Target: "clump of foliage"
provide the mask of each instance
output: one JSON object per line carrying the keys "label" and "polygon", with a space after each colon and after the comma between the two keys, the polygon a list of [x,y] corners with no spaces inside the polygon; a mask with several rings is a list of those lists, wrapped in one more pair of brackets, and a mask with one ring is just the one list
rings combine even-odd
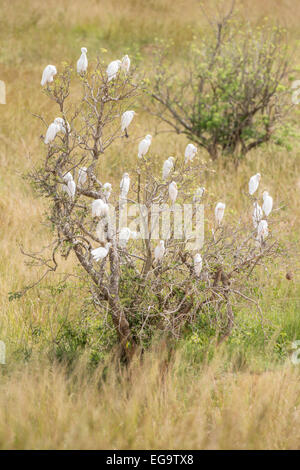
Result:
{"label": "clump of foliage", "polygon": [[156,72],[147,91],[152,98],[151,112],[168,124],[171,129],[178,133],[183,133],[208,152],[213,161],[221,156],[233,159],[237,166],[249,151],[270,140],[291,107],[291,101],[287,78],[289,62],[284,29],[266,25],[254,28],[248,24],[237,22],[233,17],[234,1],[229,12],[219,19],[209,19],[211,30],[194,39],[183,65],[179,70],[174,67],[166,46],[158,46],[156,57]]}

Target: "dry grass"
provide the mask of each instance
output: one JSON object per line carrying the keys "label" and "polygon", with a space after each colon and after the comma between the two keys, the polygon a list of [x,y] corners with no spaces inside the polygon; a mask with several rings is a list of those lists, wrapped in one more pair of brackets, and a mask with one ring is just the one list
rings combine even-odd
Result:
{"label": "dry grass", "polygon": [[[36,327],[41,328],[47,340],[53,340],[59,328],[58,317],[62,315],[76,315],[79,309],[78,297],[71,292],[58,300],[45,296],[43,290],[32,291],[25,299],[12,303],[8,302],[8,293],[34,281],[37,277],[36,272],[25,265],[19,250],[19,242],[29,249],[38,250],[49,241],[49,232],[40,224],[45,208],[44,202],[37,199],[21,176],[41,159],[43,148],[39,138],[43,130],[30,112],[43,113],[52,120],[57,112],[42,93],[39,85],[42,68],[48,63],[60,64],[64,60],[75,61],[83,44],[88,48],[90,57],[94,57],[103,48],[109,49],[107,53],[102,52],[104,61],[128,51],[133,55],[142,54],[145,69],[148,65],[154,37],[173,37],[177,56],[181,55],[181,42],[190,40],[196,27],[203,26],[198,1],[142,0],[90,0],[88,9],[82,0],[66,1],[2,0],[0,10],[0,78],[7,84],[7,105],[1,106],[0,125],[0,336],[7,343],[7,366],[1,368],[0,417],[0,448],[219,448],[297,448],[300,436],[299,371],[287,364],[262,366],[258,375],[253,364],[241,372],[222,368],[222,355],[196,373],[180,352],[163,375],[157,353],[152,352],[143,367],[136,365],[130,379],[123,370],[121,378],[111,367],[106,382],[99,387],[100,368],[92,377],[87,376],[83,362],[70,377],[60,365],[49,365],[40,352],[40,344],[31,333]],[[252,153],[234,176],[230,168],[215,167],[216,174],[204,183],[211,195],[224,199],[233,212],[242,208],[241,191],[251,174],[259,171],[264,175],[263,184],[274,196],[276,206],[286,205],[279,227],[283,239],[299,241],[300,218],[299,145],[295,139],[293,150],[289,152],[271,145]],[[285,279],[285,268],[294,269],[295,260],[290,259],[284,267],[274,266],[263,285],[263,313],[291,338],[297,339],[300,297],[299,276],[289,283]],[[299,37],[300,7],[292,0],[264,1],[241,1],[241,13],[256,22],[268,15],[288,27],[291,48],[295,47]],[[98,172],[117,186],[121,173],[132,166],[135,159],[135,148],[128,144],[125,148],[117,147],[101,165]],[[185,137],[164,134],[154,139],[153,149],[161,161],[170,154],[181,155],[186,144]],[[152,121],[141,111],[132,138],[136,139],[152,128]],[[24,363],[24,351],[32,360]],[[65,272],[69,266],[63,263],[60,271]],[[299,53],[294,52],[295,65],[299,58]]]}

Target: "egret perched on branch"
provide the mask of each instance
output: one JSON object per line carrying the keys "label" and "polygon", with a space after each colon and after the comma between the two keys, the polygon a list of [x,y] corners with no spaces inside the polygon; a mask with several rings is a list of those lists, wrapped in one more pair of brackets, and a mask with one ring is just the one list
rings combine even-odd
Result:
{"label": "egret perched on branch", "polygon": [[62,118],[60,117],[54,119],[54,123],[58,125],[60,127],[60,131],[66,134],[66,126],[69,134],[71,130],[69,123]]}
{"label": "egret perched on branch", "polygon": [[139,143],[138,150],[138,158],[141,158],[146,155],[148,151],[151,144],[152,138],[153,137],[149,134]]}
{"label": "egret perched on branch", "polygon": [[116,78],[121,65],[122,64],[120,60],[113,60],[108,66],[106,71],[108,79],[108,82],[112,81],[111,80]]}
{"label": "egret perched on branch", "polygon": [[68,182],[73,180],[73,177],[71,173],[69,172],[67,172],[63,177],[64,180],[67,184]]}
{"label": "egret perched on branch", "polygon": [[199,203],[201,200],[205,191],[205,188],[203,187],[198,187],[195,192],[193,198],[193,202],[195,203]]}
{"label": "egret perched on branch", "polygon": [[103,186],[103,193],[106,198],[107,202],[108,201],[111,194],[112,186],[109,182],[106,182]]}
{"label": "egret perched on branch", "polygon": [[121,66],[123,70],[127,73],[129,72],[131,62],[129,57],[130,56],[126,55],[122,58],[122,64]]}
{"label": "egret perched on branch", "polygon": [[215,218],[217,225],[220,225],[224,215],[226,205],[224,204],[226,203],[218,202],[215,208]]}
{"label": "egret perched on branch", "polygon": [[174,164],[175,160],[174,157],[170,156],[163,164],[162,177],[165,181],[169,176],[171,172],[174,168]]}
{"label": "egret perched on branch", "polygon": [[262,209],[267,217],[268,216],[271,212],[273,207],[273,199],[266,190],[263,193],[263,202]]}
{"label": "egret perched on branch", "polygon": [[104,259],[108,254],[109,250],[111,246],[111,243],[106,243],[105,247],[100,247],[92,250],[91,252],[93,259],[97,262]]}
{"label": "egret perched on branch", "polygon": [[47,130],[46,135],[44,141],[45,144],[49,144],[50,143],[54,140],[56,136],[61,130],[61,129],[60,125],[59,125],[54,122],[52,122],[49,126]]}
{"label": "egret perched on branch", "polygon": [[91,206],[92,206],[92,216],[95,217],[100,217],[107,216],[109,211],[109,208],[107,204],[101,199],[98,199],[94,200]]}
{"label": "egret perched on branch", "polygon": [[257,239],[261,244],[268,235],[268,224],[266,220],[261,220],[258,225],[257,230]]}
{"label": "egret perched on branch", "polygon": [[255,193],[258,188],[261,177],[260,173],[257,173],[250,178],[249,183],[249,194],[252,195]]}
{"label": "egret perched on branch", "polygon": [[257,228],[258,225],[263,216],[263,212],[261,206],[256,202],[254,202],[253,207],[254,207],[252,219],[253,220],[253,224],[254,228]]}
{"label": "egret perched on branch", "polygon": [[194,144],[190,143],[186,146],[185,153],[185,163],[189,163],[187,162],[192,161],[198,150],[196,146]]}
{"label": "egret perched on branch", "polygon": [[125,136],[128,137],[127,129],[132,121],[135,114],[136,114],[135,111],[131,110],[127,111],[126,111],[122,114],[121,121],[121,128],[122,132],[125,132]]}
{"label": "egret perched on branch", "polygon": [[87,70],[88,65],[87,52],[87,48],[83,47],[81,49],[81,55],[77,62],[77,73],[81,74],[86,72]]}
{"label": "egret perched on branch", "polygon": [[162,259],[164,255],[165,251],[165,245],[163,240],[160,240],[159,244],[155,247],[154,254],[155,260],[156,262],[160,262]]}
{"label": "egret perched on branch", "polygon": [[71,199],[73,199],[75,195],[76,191],[76,184],[73,179],[72,174],[69,172],[65,174],[63,178],[66,183],[67,184],[64,184],[62,188],[64,192],[66,192]]}
{"label": "egret perched on branch", "polygon": [[42,76],[41,84],[43,87],[46,83],[50,83],[53,82],[54,75],[58,74],[57,73],[57,70],[55,66],[53,65],[47,65],[44,70]]}
{"label": "egret perched on branch", "polygon": [[134,238],[134,240],[137,236],[137,233],[133,231],[129,228],[128,227],[124,227],[120,230],[119,237],[119,245],[121,248],[125,248],[130,238]]}
{"label": "egret perched on branch", "polygon": [[177,198],[178,192],[177,186],[176,182],[172,181],[169,185],[169,196],[173,204],[174,204]]}
{"label": "egret perched on branch", "polygon": [[128,173],[124,173],[120,183],[120,193],[122,198],[126,198],[128,194],[130,186],[130,178]]}
{"label": "egret perched on branch", "polygon": [[78,187],[81,188],[84,186],[87,180],[87,168],[85,167],[80,167],[78,173]]}
{"label": "egret perched on branch", "polygon": [[199,253],[196,253],[194,257],[194,270],[197,277],[199,277],[202,270],[202,264],[203,266],[202,257]]}

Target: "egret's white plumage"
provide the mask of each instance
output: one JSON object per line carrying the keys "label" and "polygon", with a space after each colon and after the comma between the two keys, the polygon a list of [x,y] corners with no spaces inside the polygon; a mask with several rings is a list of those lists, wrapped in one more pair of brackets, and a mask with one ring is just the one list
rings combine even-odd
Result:
{"label": "egret's white plumage", "polygon": [[53,122],[53,123],[50,124],[46,132],[46,137],[45,135],[44,143],[47,144],[51,143],[55,138],[58,133],[59,133],[61,129],[59,125]]}
{"label": "egret's white plumage", "polygon": [[192,161],[198,150],[196,146],[194,144],[190,143],[186,146],[185,153],[185,163]]}
{"label": "egret's white plumage", "polygon": [[195,192],[193,198],[193,202],[196,203],[200,202],[202,198],[205,191],[205,188],[203,187],[198,187]]}
{"label": "egret's white plumage", "polygon": [[92,216],[95,217],[100,217],[107,216],[109,211],[109,206],[101,199],[97,199],[95,200],[94,200],[91,206],[92,206]]}
{"label": "egret's white plumage", "polygon": [[218,202],[215,208],[215,218],[217,225],[220,225],[224,215],[226,205],[224,204],[226,203]]}
{"label": "egret's white plumage", "polygon": [[111,194],[112,186],[109,182],[107,182],[103,185],[103,189],[104,197],[105,195],[107,202],[109,199]]}
{"label": "egret's white plumage", "polygon": [[155,261],[157,262],[161,261],[164,255],[165,251],[165,245],[163,240],[160,240],[159,244],[155,247],[154,253]]}
{"label": "egret's white plumage", "polygon": [[85,167],[80,167],[78,171],[78,187],[82,188],[85,184],[87,180],[87,168]]}
{"label": "egret's white plumage", "polygon": [[148,151],[151,144],[152,138],[153,137],[149,134],[139,143],[138,150],[138,158],[141,158],[146,155]]}
{"label": "egret's white plumage", "polygon": [[54,75],[58,74],[57,73],[57,70],[55,66],[53,65],[47,65],[44,70],[42,76],[41,84],[43,87],[46,83],[50,83],[53,82]]}
{"label": "egret's white plumage", "polygon": [[198,253],[196,253],[194,257],[194,270],[197,277],[199,277],[202,270],[203,261],[202,260],[202,256]]}
{"label": "egret's white plumage", "polygon": [[249,183],[249,194],[252,195],[255,193],[258,188],[261,177],[260,173],[257,173],[250,178]]}
{"label": "egret's white plumage", "polygon": [[174,157],[170,157],[164,162],[163,167],[162,173],[162,177],[165,181],[168,178],[171,172],[174,168],[174,164],[175,160]]}
{"label": "egret's white plumage", "polygon": [[267,217],[268,216],[271,212],[273,207],[273,199],[266,190],[265,192],[264,190],[263,197],[263,202],[262,209]]}
{"label": "egret's white plumage", "polygon": [[126,111],[122,114],[121,121],[121,128],[122,132],[123,132],[128,129],[129,126],[132,121],[135,114],[135,111],[131,110],[127,111]]}
{"label": "egret's white plumage", "polygon": [[128,173],[124,173],[120,183],[120,193],[123,198],[126,198],[129,191],[130,185],[130,178]]}
{"label": "egret's white plumage", "polygon": [[263,212],[261,206],[256,202],[254,202],[253,207],[254,207],[253,212],[252,218],[253,222],[254,229],[255,227],[256,229],[258,225],[263,216]]}
{"label": "egret's white plumage", "polygon": [[268,236],[268,224],[266,220],[261,220],[258,225],[257,230],[257,239],[260,243],[261,242]]}
{"label": "egret's white plumage", "polygon": [[116,78],[121,65],[122,64],[120,60],[113,60],[108,66],[106,71],[108,79],[108,82]]}
{"label": "egret's white plumage", "polygon": [[123,70],[127,73],[129,72],[131,62],[129,57],[130,56],[126,55],[122,58],[122,65],[121,65]]}
{"label": "egret's white plumage", "polygon": [[70,124],[62,118],[60,117],[54,119],[54,123],[60,127],[60,131],[64,133],[65,135],[66,131],[66,127],[68,130],[68,134],[71,131]]}
{"label": "egret's white plumage", "polygon": [[80,73],[85,73],[87,70],[88,65],[87,52],[87,48],[83,47],[81,49],[81,55],[77,62],[77,73],[82,74]]}
{"label": "egret's white plumage", "polygon": [[[68,173],[64,176],[64,180],[66,181],[66,184],[62,186],[63,191],[67,193],[70,198],[72,199],[75,197],[76,189],[76,184],[73,179],[71,174],[69,173]],[[69,176],[70,174],[71,176],[71,177]]]}
{"label": "egret's white plumage", "polygon": [[174,204],[177,198],[178,192],[177,186],[176,182],[172,181],[169,185],[169,196],[173,204]]}
{"label": "egret's white plumage", "polygon": [[71,173],[69,172],[67,172],[63,177],[64,181],[68,183],[68,182],[73,180],[73,177]]}
{"label": "egret's white plumage", "polygon": [[111,243],[106,243],[105,247],[100,247],[92,250],[91,252],[92,256],[96,262],[97,262],[104,259],[108,254],[109,250],[111,246]]}

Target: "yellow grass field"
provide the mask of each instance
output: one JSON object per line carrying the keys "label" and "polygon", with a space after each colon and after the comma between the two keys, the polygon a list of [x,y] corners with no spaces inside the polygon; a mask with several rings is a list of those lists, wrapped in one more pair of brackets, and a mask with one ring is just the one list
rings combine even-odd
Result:
{"label": "yellow grass field", "polygon": [[[98,366],[91,371],[88,351],[83,352],[71,369],[59,362],[53,352],[64,321],[79,322],[82,309],[81,298],[87,293],[70,283],[69,289],[52,296],[54,283],[72,268],[75,260],[62,261],[58,272],[18,300],[9,301],[9,294],[37,281],[40,271],[28,265],[20,249],[38,251],[51,240],[51,235],[43,223],[47,202],[37,198],[24,175],[42,160],[44,147],[39,136],[45,131],[33,114],[42,114],[49,120],[55,117],[56,109],[43,93],[40,84],[42,71],[47,64],[76,63],[83,45],[92,61],[99,55],[106,62],[125,54],[139,58],[139,65],[146,73],[150,68],[155,38],[173,39],[174,61],[183,62],[182,44],[192,40],[194,31],[207,27],[197,0],[75,0],[71,1],[1,0],[0,7],[0,79],[6,83],[6,104],[0,104],[0,339],[6,343],[6,365],[0,365],[0,449],[300,449],[300,367],[290,362],[291,342],[300,338],[300,263],[296,254],[286,259],[284,265],[274,265],[261,281],[259,296],[265,323],[264,333],[251,305],[242,307],[233,336],[228,344],[223,344],[211,360],[199,353],[197,339],[181,343],[168,362],[165,347],[157,344],[146,354],[143,363],[134,362],[127,371],[121,368],[112,356],[104,354]],[[216,171],[205,185],[214,198],[224,198],[234,214],[242,209],[241,193],[251,175],[260,172],[264,177],[264,184],[273,196],[275,206],[284,208],[277,224],[282,242],[299,244],[300,235],[300,114],[296,109],[290,118],[297,131],[290,150],[271,143],[251,152],[236,172],[220,163],[212,166],[203,150],[199,155]],[[239,15],[257,24],[265,18],[285,26],[295,68],[300,67],[300,4],[292,0],[240,0]],[[117,187],[121,176],[136,161],[136,146],[117,144],[101,163],[100,174]],[[154,139],[153,150],[160,163],[170,154],[182,155],[187,142],[186,137],[165,133]],[[141,107],[132,137],[134,143],[154,126],[153,121]],[[203,2],[205,10],[213,12],[219,2]],[[286,280],[286,271],[293,271],[293,280]]]}

